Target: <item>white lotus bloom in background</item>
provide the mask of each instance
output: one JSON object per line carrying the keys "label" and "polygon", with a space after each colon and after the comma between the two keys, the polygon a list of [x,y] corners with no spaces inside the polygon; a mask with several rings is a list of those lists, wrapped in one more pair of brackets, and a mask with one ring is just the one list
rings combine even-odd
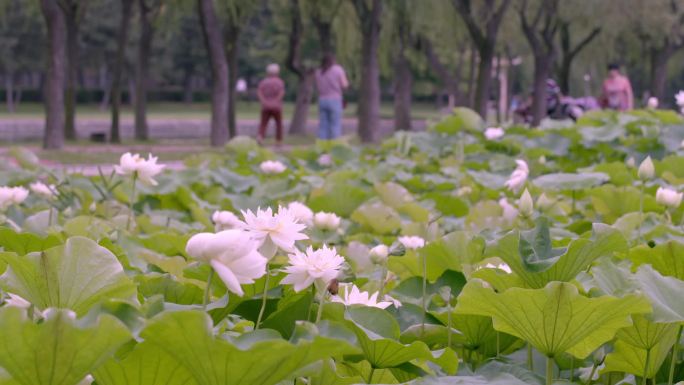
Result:
{"label": "white lotus bloom in background", "polygon": [[638,169],[638,176],[641,180],[645,180],[652,179],[655,174],[655,168],[650,156],[647,156],[640,165]]}
{"label": "white lotus bloom in background", "polygon": [[398,236],[398,241],[407,249],[412,250],[416,250],[421,248],[425,246],[425,241],[422,237],[416,236],[400,236],[399,238]]}
{"label": "white lotus bloom in background", "polygon": [[[605,367],[605,363],[602,363],[594,368],[593,366],[578,368],[579,374],[579,378],[585,383],[589,381],[589,376],[592,376],[591,380],[594,381],[598,380],[602,371]],[[631,383],[630,381],[625,383]]]}
{"label": "white lotus bloom in background", "polygon": [[288,204],[287,209],[299,222],[308,226],[312,226],[313,222],[314,213],[309,207],[304,204],[300,202],[295,201]]}
{"label": "white lotus bloom in background", "polygon": [[502,128],[498,127],[489,127],[491,128],[487,128],[484,132],[484,135],[487,140],[496,140],[504,136],[505,132]]}
{"label": "white lotus bloom in background", "polygon": [[377,292],[373,293],[371,296],[369,292],[363,292],[355,285],[351,285],[351,290],[348,285],[344,285],[343,288],[344,293],[342,298],[338,295],[331,297],[331,302],[341,303],[346,306],[359,305],[384,309],[392,305],[392,302],[379,301],[377,300],[379,293]]}
{"label": "white lotus bloom in background", "polygon": [[260,166],[261,171],[266,174],[279,174],[285,171],[287,168],[283,163],[279,161],[274,161],[268,160],[261,163]]}
{"label": "white lotus bloom in background", "polygon": [[684,149],[684,139],[680,144],[680,148]]}
{"label": "white lotus bloom in background", "polygon": [[509,178],[505,183],[505,186],[510,190],[514,192],[518,192],[522,187],[525,183],[529,175],[529,168],[527,164],[524,160],[516,160],[517,167],[512,173]]}
{"label": "white lotus bloom in background", "polygon": [[389,295],[385,295],[383,299],[385,300],[383,301],[391,302],[394,307],[398,309],[399,308],[403,305],[402,304],[400,301]]}
{"label": "white lotus bloom in background", "polygon": [[647,106],[645,106],[649,109],[657,109],[659,104],[659,102],[657,98],[655,97],[649,97],[647,101]]}
{"label": "white lotus bloom in background", "polygon": [[212,216],[212,222],[216,225],[217,231],[219,231],[242,227],[243,223],[235,214],[229,211],[215,211]]}
{"label": "white lotus bloom in background", "polygon": [[145,159],[138,154],[132,154],[129,151],[121,156],[119,165],[114,166],[117,174],[122,175],[136,175],[141,182],[155,187],[158,183],[153,178],[163,170],[165,166],[157,163],[158,158],[148,154],[148,159]]}
{"label": "white lotus bloom in background", "polygon": [[325,289],[331,281],[337,277],[344,262],[344,258],[338,255],[335,248],[330,248],[323,246],[322,248],[315,250],[311,247],[307,248],[306,252],[301,252],[295,249],[294,253],[289,255],[289,265],[284,270],[288,275],[281,282],[281,284],[292,284],[295,291],[300,292],[315,283],[317,290],[321,291]]}
{"label": "white lotus bloom in background", "polygon": [[24,309],[28,309],[31,307],[31,303],[22,297],[11,293],[8,293],[8,298],[5,299],[5,305],[7,306],[20,308]]}
{"label": "white lotus bloom in background", "polygon": [[333,160],[331,155],[326,153],[321,155],[317,158],[317,162],[320,166],[325,167],[329,167],[333,165]]}
{"label": "white lotus bloom in background", "polygon": [[680,108],[683,107],[684,107],[684,90],[680,90],[675,96],[676,103]]}
{"label": "white lotus bloom in background", "polygon": [[34,182],[36,183],[31,183],[29,187],[32,192],[45,198],[49,199],[57,195],[56,188],[54,184],[47,185],[41,182]]}
{"label": "white lotus bloom in background", "polygon": [[290,252],[294,250],[295,241],[308,239],[308,236],[300,232],[305,229],[306,225],[300,223],[294,215],[287,209],[283,207],[279,207],[278,211],[275,215],[270,207],[265,210],[257,209],[255,213],[250,210],[242,211],[244,219],[243,228],[251,234],[253,238],[259,241],[261,246],[264,246],[261,252],[271,259],[275,253],[275,248],[278,247],[285,251]]}
{"label": "white lotus bloom in background", "polygon": [[519,213],[518,209],[509,203],[506,198],[501,198],[498,202],[502,210],[502,217],[506,222],[506,223],[510,224],[518,217]]}
{"label": "white lotus bloom in background", "polygon": [[456,195],[459,197],[460,197],[471,194],[472,192],[472,188],[469,186],[463,186],[456,191]]}
{"label": "white lotus bloom in background", "polygon": [[28,190],[23,187],[0,187],[0,210],[4,210],[13,205],[19,205],[27,198],[29,193]]}
{"label": "white lotus bloom in background", "polygon": [[667,188],[659,187],[656,193],[656,199],[657,203],[661,204],[670,208],[677,208],[681,203],[684,193],[675,191],[677,190]]}
{"label": "white lotus bloom in background", "polygon": [[319,212],[315,214],[313,221],[315,226],[321,229],[326,230],[336,230],[340,225],[341,218],[336,215],[337,214],[324,212]]}
{"label": "white lotus bloom in background", "polygon": [[626,163],[627,167],[632,168],[636,166],[636,162],[634,157],[629,157],[626,161]]}
{"label": "white lotus bloom in background", "polygon": [[222,231],[218,233],[199,233],[190,238],[186,245],[186,253],[196,259],[209,263],[230,291],[240,296],[245,295],[240,284],[250,284],[265,274],[268,260],[258,252],[259,242],[251,238],[248,232],[238,229]]}
{"label": "white lotus bloom in background", "polygon": [[546,155],[541,155],[538,159],[538,163],[543,165],[546,164],[547,160],[545,156]]}
{"label": "white lotus bloom in background", "polygon": [[543,211],[549,210],[550,209],[555,205],[556,205],[557,201],[545,195],[545,193],[542,193],[538,198],[536,204],[539,209]]}
{"label": "white lotus bloom in background", "polygon": [[525,189],[519,200],[518,206],[519,208],[519,213],[524,217],[528,218],[532,216],[534,212],[534,205],[533,200],[528,190]]}
{"label": "white lotus bloom in background", "polygon": [[373,263],[380,264],[384,263],[387,259],[389,255],[389,247],[383,244],[380,244],[370,249],[369,254],[370,258]]}

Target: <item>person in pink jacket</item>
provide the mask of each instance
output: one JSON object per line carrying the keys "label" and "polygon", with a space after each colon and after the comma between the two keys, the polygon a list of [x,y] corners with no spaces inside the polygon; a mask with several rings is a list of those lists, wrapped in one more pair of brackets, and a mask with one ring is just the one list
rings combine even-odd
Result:
{"label": "person in pink jacket", "polygon": [[602,87],[602,95],[600,99],[601,106],[605,109],[611,109],[621,111],[631,110],[634,106],[634,101],[632,87],[629,79],[620,72],[619,64],[608,64],[608,76],[604,81]]}

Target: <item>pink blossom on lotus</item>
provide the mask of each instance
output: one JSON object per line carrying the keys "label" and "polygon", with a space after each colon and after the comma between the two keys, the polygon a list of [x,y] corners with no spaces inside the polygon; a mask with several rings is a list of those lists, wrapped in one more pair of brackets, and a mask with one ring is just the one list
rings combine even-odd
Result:
{"label": "pink blossom on lotus", "polygon": [[337,277],[345,260],[337,254],[336,249],[323,246],[322,248],[314,250],[312,247],[308,247],[305,252],[296,251],[289,255],[289,265],[284,270],[288,275],[281,282],[281,284],[291,284],[297,293],[315,284],[319,291],[324,290],[331,281]]}

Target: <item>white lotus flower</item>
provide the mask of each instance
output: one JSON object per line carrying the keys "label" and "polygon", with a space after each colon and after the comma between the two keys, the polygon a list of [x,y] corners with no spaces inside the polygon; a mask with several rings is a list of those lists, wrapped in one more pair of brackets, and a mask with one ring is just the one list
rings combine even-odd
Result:
{"label": "white lotus flower", "polygon": [[506,198],[501,198],[498,202],[502,210],[502,217],[508,225],[510,224],[518,217],[519,213],[518,209],[511,205]]}
{"label": "white lotus flower", "polygon": [[545,156],[546,155],[541,155],[538,159],[539,164],[543,164],[542,165],[546,164],[547,160]]}
{"label": "white lotus flower", "polygon": [[287,209],[299,222],[309,226],[313,225],[313,221],[314,213],[310,208],[304,204],[300,202],[295,201],[288,204]]}
{"label": "white lotus flower", "polygon": [[505,132],[502,128],[498,127],[489,127],[491,128],[487,128],[484,132],[484,135],[487,140],[496,140],[504,136]]}
{"label": "white lotus flower", "polygon": [[514,192],[518,192],[524,185],[528,177],[529,173],[529,169],[527,163],[523,160],[516,160],[517,167],[512,173],[509,178],[505,183],[505,186],[510,190]]}
{"label": "white lotus flower", "polygon": [[219,232],[215,234],[211,233],[199,233],[190,238],[185,246],[187,254],[199,260],[209,263],[230,291],[240,296],[245,295],[240,284],[250,284],[265,274],[268,260],[257,251],[259,242],[251,238],[250,234],[245,231],[237,229],[232,229]]}
{"label": "white lotus flower", "polygon": [[380,264],[384,263],[387,259],[389,255],[389,247],[383,244],[380,244],[370,249],[369,253],[372,263]]}
{"label": "white lotus flower", "polygon": [[636,166],[636,162],[634,157],[629,157],[626,161],[626,163],[627,167],[632,168]]}
{"label": "white lotus flower", "polygon": [[557,202],[556,200],[552,199],[545,195],[545,193],[542,193],[537,200],[536,204],[538,208],[542,211],[546,211],[552,208]]}
{"label": "white lotus flower", "polygon": [[329,167],[333,165],[333,160],[331,155],[326,153],[322,154],[318,157],[317,162],[320,166],[325,167]]}
{"label": "white lotus flower", "polygon": [[640,165],[638,169],[638,176],[641,180],[645,180],[652,179],[655,174],[655,170],[654,165],[650,157],[651,156],[647,156]]}
{"label": "white lotus flower", "polygon": [[524,217],[528,218],[532,216],[534,212],[534,206],[532,198],[528,190],[525,189],[519,200],[518,206],[520,215]]}
{"label": "white lotus flower", "polygon": [[472,188],[469,186],[463,186],[456,191],[456,195],[459,197],[460,197],[471,194],[472,192]]}
{"label": "white lotus flower", "polygon": [[157,163],[157,158],[148,153],[148,159],[144,159],[138,154],[132,154],[129,151],[121,156],[119,165],[115,165],[115,170],[118,175],[134,175],[144,183],[155,187],[158,183],[153,178],[163,170],[165,166]]}
{"label": "white lotus flower", "polygon": [[671,189],[667,188],[659,187],[656,193],[656,199],[657,203],[658,203],[671,208],[677,208],[681,203],[684,193]]}
{"label": "white lotus flower", "polygon": [[315,226],[321,229],[326,230],[336,230],[340,225],[341,218],[336,215],[337,214],[324,212],[319,212],[315,214],[313,221]]}
{"label": "white lotus flower", "polygon": [[274,161],[268,160],[261,163],[260,166],[261,171],[266,174],[279,174],[285,171],[287,168],[283,163],[279,161]]}
{"label": "white lotus flower", "polygon": [[679,107],[684,107],[684,90],[681,90],[675,95],[676,103]]}
{"label": "white lotus flower", "polygon": [[235,214],[229,211],[215,211],[212,216],[212,222],[216,225],[217,231],[219,231],[242,227],[243,223]]}
{"label": "white lotus flower", "polygon": [[314,251],[312,247],[308,247],[305,253],[295,250],[289,257],[289,265],[284,270],[288,275],[281,282],[281,284],[292,284],[295,291],[300,292],[315,283],[316,287],[320,291],[324,290],[327,286],[329,282],[337,277],[345,259],[338,255],[335,248],[330,248],[325,246]]}
{"label": "white lotus flower", "polygon": [[273,214],[271,207],[265,210],[257,209],[256,214],[250,210],[242,211],[244,219],[243,228],[249,232],[253,238],[259,241],[261,245],[268,249],[273,246],[272,254],[264,250],[261,251],[268,257],[272,257],[275,253],[275,247],[278,247],[285,251],[290,252],[294,250],[295,241],[307,239],[309,237],[300,232],[305,229],[306,225],[299,223],[294,214],[284,207],[279,207],[277,214]]}
{"label": "white lotus flower", "polygon": [[344,285],[343,288],[344,293],[342,298],[338,295],[331,297],[331,302],[341,303],[346,306],[359,305],[384,309],[392,305],[392,302],[376,301],[379,294],[377,291],[371,295],[367,292],[360,291],[356,285],[351,285],[351,290],[349,289],[349,285]]}
{"label": "white lotus flower", "polygon": [[29,193],[28,190],[23,187],[0,187],[0,210],[4,210],[13,205],[19,205],[27,198]]}
{"label": "white lotus flower", "polygon": [[655,97],[649,97],[647,101],[647,109],[657,109],[659,104],[659,102],[657,98]]}
{"label": "white lotus flower", "polygon": [[398,240],[406,249],[411,250],[416,250],[421,248],[425,246],[425,241],[422,237],[416,236],[399,236]]}
{"label": "white lotus flower", "polygon": [[684,149],[684,139],[680,144],[680,148]]}
{"label": "white lotus flower", "polygon": [[385,300],[383,301],[391,302],[394,307],[398,309],[399,308],[403,305],[402,304],[400,301],[389,295],[385,295],[383,299]]}
{"label": "white lotus flower", "polygon": [[53,197],[57,194],[55,185],[51,184],[47,185],[41,182],[30,183],[30,190],[34,193],[43,197],[49,199]]}

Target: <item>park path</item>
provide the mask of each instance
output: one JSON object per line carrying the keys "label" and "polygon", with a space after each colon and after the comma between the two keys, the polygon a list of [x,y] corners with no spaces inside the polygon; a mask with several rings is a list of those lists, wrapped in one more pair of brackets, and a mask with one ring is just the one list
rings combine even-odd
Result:
{"label": "park path", "polygon": [[[148,122],[151,139],[183,139],[208,138],[210,130],[209,115],[205,118],[149,118]],[[40,118],[26,117],[15,118],[5,116],[0,119],[0,140],[9,142],[22,141],[41,140],[43,136],[44,124],[44,119]],[[77,133],[80,138],[88,139],[92,133],[103,133],[108,134],[111,121],[107,118],[84,118],[77,119]],[[258,121],[254,119],[239,119],[238,124],[238,135],[255,136],[258,128]],[[391,134],[394,130],[393,119],[382,119],[378,132],[381,138]],[[133,120],[129,118],[124,118],[121,123],[121,134],[124,139],[133,137]],[[357,122],[355,118],[343,119],[343,131],[345,135],[355,133],[357,128]],[[312,135],[316,133],[318,121],[311,118],[307,124],[306,132]],[[425,128],[426,124],[425,120],[414,120],[415,130],[421,130]],[[270,126],[268,130],[274,130]]]}

